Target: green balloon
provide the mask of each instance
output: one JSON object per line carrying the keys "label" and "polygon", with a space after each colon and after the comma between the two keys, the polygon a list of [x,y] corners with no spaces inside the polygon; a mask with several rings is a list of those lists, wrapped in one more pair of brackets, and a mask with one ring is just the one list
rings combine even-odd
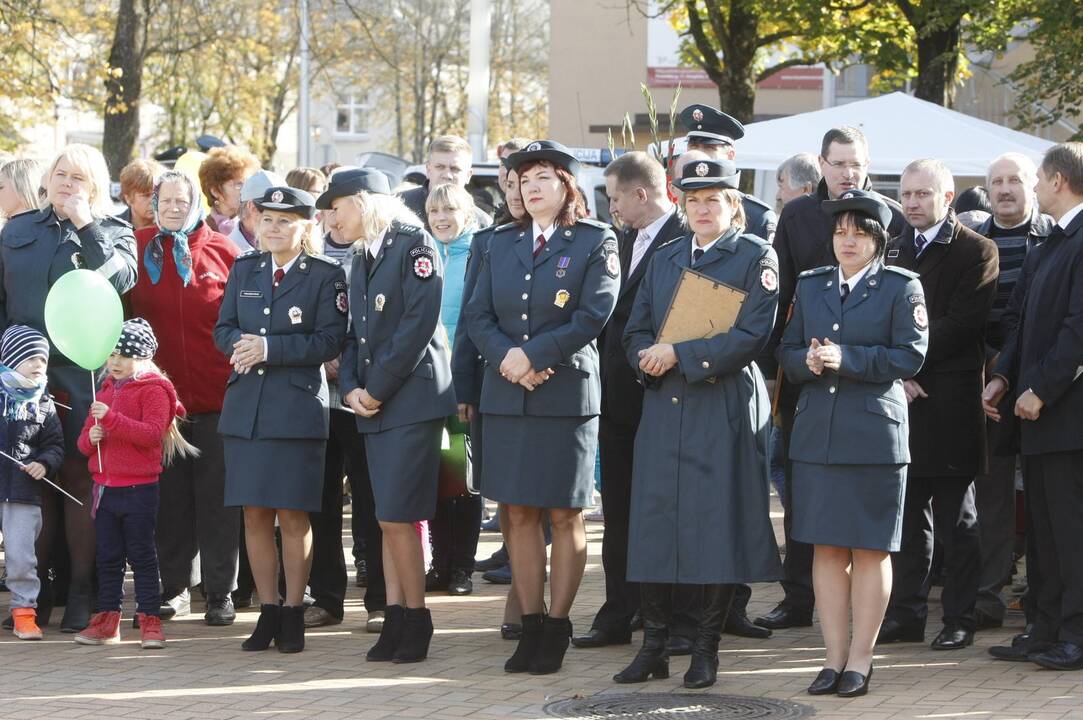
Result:
{"label": "green balloon", "polygon": [[113,286],[99,272],[83,269],[76,269],[65,274],[53,284],[46,299],[44,312],[46,329],[54,346],[77,365],[91,371],[102,367],[115,348],[121,334],[123,321],[123,310],[120,298]]}

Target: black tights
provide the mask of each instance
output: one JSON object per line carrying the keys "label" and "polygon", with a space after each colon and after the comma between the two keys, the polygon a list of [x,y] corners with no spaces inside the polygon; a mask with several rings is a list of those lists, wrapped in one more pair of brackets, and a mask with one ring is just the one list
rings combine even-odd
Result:
{"label": "black tights", "polygon": [[[89,588],[94,576],[95,544],[94,524],[90,514],[92,503],[91,491],[93,482],[84,457],[77,455],[65,460],[60,472],[58,484],[85,504],[81,507],[47,485],[43,483],[42,501],[42,529],[36,544],[39,577],[44,579],[55,558],[55,541],[63,537],[70,557],[70,579],[67,586]],[[63,527],[63,536],[60,535],[61,523]]]}

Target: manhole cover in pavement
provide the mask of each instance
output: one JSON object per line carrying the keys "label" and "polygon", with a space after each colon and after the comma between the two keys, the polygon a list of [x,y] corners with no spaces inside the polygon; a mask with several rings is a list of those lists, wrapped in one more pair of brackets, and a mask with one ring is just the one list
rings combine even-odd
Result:
{"label": "manhole cover in pavement", "polygon": [[774,699],[727,695],[702,695],[662,693],[641,693],[637,694],[613,694],[563,700],[549,703],[543,709],[551,717],[579,720],[670,720],[792,719],[811,717],[816,711],[811,707]]}

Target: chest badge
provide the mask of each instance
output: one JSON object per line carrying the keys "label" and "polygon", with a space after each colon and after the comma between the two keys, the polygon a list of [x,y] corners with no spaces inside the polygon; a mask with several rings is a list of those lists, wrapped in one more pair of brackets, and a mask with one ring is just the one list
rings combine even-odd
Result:
{"label": "chest badge", "polygon": [[74,268],[79,269],[84,269],[87,267],[85,261],[83,257],[80,253],[76,252],[71,255],[71,262]]}
{"label": "chest badge", "polygon": [[570,293],[565,289],[561,289],[556,292],[554,300],[554,305],[559,308],[564,308],[570,298]]}
{"label": "chest badge", "polygon": [[555,276],[558,278],[562,278],[566,276],[566,271],[570,264],[571,259],[570,256],[561,256],[558,260]]}
{"label": "chest badge", "polygon": [[381,312],[383,311],[386,299],[383,293],[376,295],[374,302],[374,307],[377,312]]}
{"label": "chest badge", "polygon": [[288,314],[292,325],[296,325],[301,324],[302,320],[302,310],[298,306],[294,306],[289,309]]}

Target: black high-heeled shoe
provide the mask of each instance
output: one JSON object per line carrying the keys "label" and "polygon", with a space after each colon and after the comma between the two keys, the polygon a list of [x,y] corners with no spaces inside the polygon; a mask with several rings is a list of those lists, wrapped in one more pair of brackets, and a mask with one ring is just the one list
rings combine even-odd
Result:
{"label": "black high-heeled shoe", "polygon": [[841,674],[836,670],[829,668],[823,668],[807,689],[808,695],[824,695],[836,693],[839,685]]}
{"label": "black high-heeled shoe", "polygon": [[873,674],[873,669],[871,665],[868,672],[865,676],[858,672],[848,670],[843,672],[839,681],[837,691],[837,696],[847,698],[858,697],[867,694],[869,686],[869,682]]}

